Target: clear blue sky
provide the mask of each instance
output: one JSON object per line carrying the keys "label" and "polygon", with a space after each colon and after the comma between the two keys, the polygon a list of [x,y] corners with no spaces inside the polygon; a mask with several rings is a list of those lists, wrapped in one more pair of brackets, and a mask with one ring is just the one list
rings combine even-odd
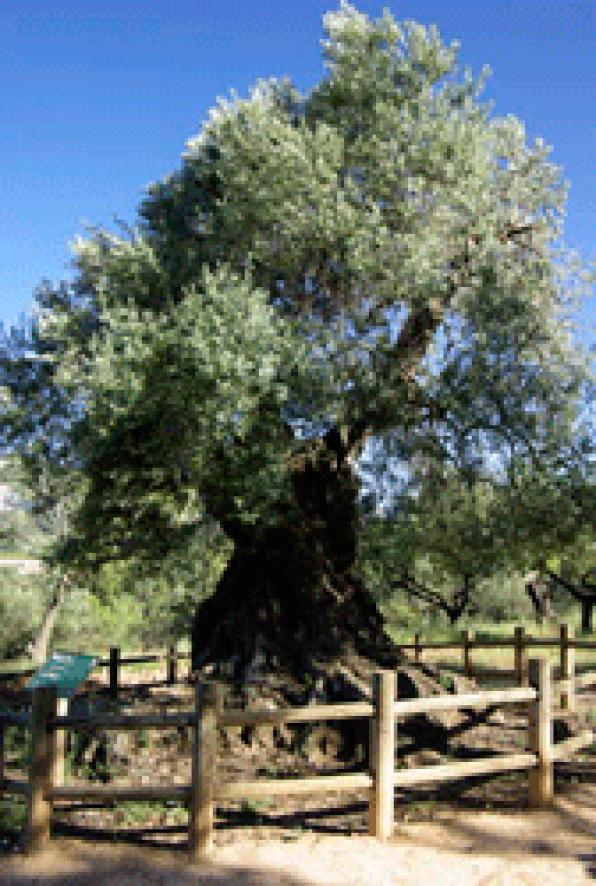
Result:
{"label": "clear blue sky", "polygon": [[[318,82],[323,72],[320,48],[322,14],[340,4],[334,0],[72,0],[0,0],[0,319],[10,323],[31,306],[33,289],[43,276],[55,281],[68,276],[68,244],[87,222],[110,225],[114,215],[132,222],[145,186],[177,167],[186,139],[197,133],[216,97],[235,87],[242,96],[259,76],[289,76],[303,91]],[[387,5],[398,20],[409,18],[438,25],[445,40],[460,39],[460,60],[477,72],[487,62],[493,71],[486,95],[494,101],[496,114],[514,113],[526,123],[530,139],[539,135],[554,148],[553,157],[571,184],[565,240],[588,260],[595,258],[596,184],[593,173],[596,78],[595,6],[591,0],[405,0],[361,0],[354,5],[374,17]],[[585,326],[594,321],[587,305],[581,317]],[[582,340],[594,339],[585,328]]]}

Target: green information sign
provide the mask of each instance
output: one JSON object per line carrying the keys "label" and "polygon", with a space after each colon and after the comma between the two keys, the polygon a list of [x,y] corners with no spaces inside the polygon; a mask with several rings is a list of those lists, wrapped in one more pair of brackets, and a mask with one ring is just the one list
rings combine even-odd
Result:
{"label": "green information sign", "polygon": [[57,652],[52,655],[37,672],[30,681],[27,688],[32,689],[40,687],[56,686],[59,696],[69,698],[73,695],[77,688],[87,677],[97,662],[97,658],[91,656],[74,654],[62,652]]}

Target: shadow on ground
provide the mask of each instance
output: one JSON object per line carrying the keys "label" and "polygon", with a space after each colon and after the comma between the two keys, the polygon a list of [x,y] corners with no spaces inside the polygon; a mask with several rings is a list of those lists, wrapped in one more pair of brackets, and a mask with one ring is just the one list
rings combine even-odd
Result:
{"label": "shadow on ground", "polygon": [[0,882],[5,886],[84,886],[156,886],[160,884],[175,884],[179,886],[194,886],[199,883],[205,886],[309,886],[309,881],[283,872],[208,863],[190,865],[182,853],[180,858],[164,853],[105,846],[99,851],[95,846],[87,847],[77,842],[74,846],[71,841],[60,841],[35,859],[14,858],[10,861],[0,862]]}

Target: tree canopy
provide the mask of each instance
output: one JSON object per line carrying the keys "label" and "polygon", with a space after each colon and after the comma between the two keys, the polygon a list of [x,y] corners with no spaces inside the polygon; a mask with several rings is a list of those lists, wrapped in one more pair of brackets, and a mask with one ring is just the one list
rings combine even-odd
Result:
{"label": "tree canopy", "polygon": [[[261,80],[247,96],[220,100],[196,137],[189,140],[179,169],[147,190],[134,229],[90,231],[74,245],[74,277],[58,287],[46,283],[37,293],[37,311],[28,334],[5,336],[2,374],[4,442],[21,449],[32,474],[46,476],[45,495],[68,501],[68,527],[58,553],[72,567],[130,557],[155,560],[184,549],[213,520],[239,545],[270,527],[306,519],[292,483],[297,468],[320,461],[357,472],[363,503],[372,480],[400,462],[407,473],[420,457],[445,465],[458,513],[444,516],[451,554],[465,525],[475,532],[467,510],[488,506],[505,527],[505,496],[518,508],[522,477],[535,514],[543,476],[558,489],[586,453],[577,436],[577,412],[588,383],[585,357],[574,343],[567,320],[582,283],[561,243],[566,188],[542,141],[528,142],[523,124],[513,116],[497,117],[480,98],[484,79],[458,67],[458,47],[443,43],[436,28],[397,22],[388,12],[373,21],[345,2],[324,17],[326,74],[306,95],[286,80]],[[341,536],[345,519],[339,492],[325,524]],[[481,477],[498,489],[480,503],[473,484]],[[431,488],[415,506],[436,518]]]}

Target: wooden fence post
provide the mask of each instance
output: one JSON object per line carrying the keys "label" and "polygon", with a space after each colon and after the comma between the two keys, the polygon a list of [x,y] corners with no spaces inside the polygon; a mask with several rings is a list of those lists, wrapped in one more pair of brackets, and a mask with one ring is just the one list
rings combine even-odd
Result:
{"label": "wooden fence post", "polygon": [[551,714],[551,664],[547,657],[529,659],[529,685],[537,691],[537,699],[529,703],[529,750],[538,756],[538,765],[528,771],[528,798],[530,807],[542,807],[550,805],[553,799],[552,725]]}
{"label": "wooden fence post", "polygon": [[166,679],[168,685],[173,685],[177,683],[177,644],[170,644],[168,648],[167,659],[167,674]]}
{"label": "wooden fence post", "polygon": [[463,661],[464,677],[472,677],[472,672],[471,649],[474,638],[474,632],[468,629],[462,632],[463,642]]}
{"label": "wooden fence post", "polygon": [[374,771],[369,810],[369,834],[381,840],[388,840],[393,833],[394,815],[395,724],[394,707],[396,681],[395,672],[386,670],[373,673],[373,705],[372,758],[374,762]]}
{"label": "wooden fence post", "polygon": [[414,659],[416,663],[420,663],[422,658],[422,647],[420,641],[420,633],[415,633],[414,638],[415,647],[414,654]]}
{"label": "wooden fence post", "polygon": [[119,647],[111,647],[109,657],[109,682],[110,694],[113,698],[117,698],[119,685],[119,669],[120,651]]}
{"label": "wooden fence post", "polygon": [[[65,778],[65,762],[67,739],[67,729],[60,728],[55,731],[55,748],[53,772],[52,783],[57,786],[64,786]],[[68,713],[68,699],[59,697],[56,703],[56,711],[58,716],[66,716]]]}
{"label": "wooden fence post", "polygon": [[573,640],[573,629],[567,624],[560,625],[560,681],[568,681],[566,685],[563,683],[560,694],[560,708],[570,711],[575,710],[575,649],[568,644]]}
{"label": "wooden fence post", "polygon": [[523,686],[525,682],[525,631],[524,626],[517,626],[514,630],[514,663],[515,683],[519,686]]}
{"label": "wooden fence post", "polygon": [[195,695],[195,721],[192,763],[192,773],[188,839],[190,856],[193,860],[204,857],[212,850],[213,840],[215,777],[217,760],[217,717],[221,704],[221,687],[213,682],[201,682],[196,684]]}
{"label": "wooden fence post", "polygon": [[55,744],[56,730],[48,730],[48,719],[57,713],[57,696],[55,687],[41,687],[33,690],[32,695],[31,722],[31,757],[27,797],[27,821],[25,841],[25,851],[30,855],[43,849],[50,836],[51,814],[52,804],[45,794],[51,789],[55,760]]}

